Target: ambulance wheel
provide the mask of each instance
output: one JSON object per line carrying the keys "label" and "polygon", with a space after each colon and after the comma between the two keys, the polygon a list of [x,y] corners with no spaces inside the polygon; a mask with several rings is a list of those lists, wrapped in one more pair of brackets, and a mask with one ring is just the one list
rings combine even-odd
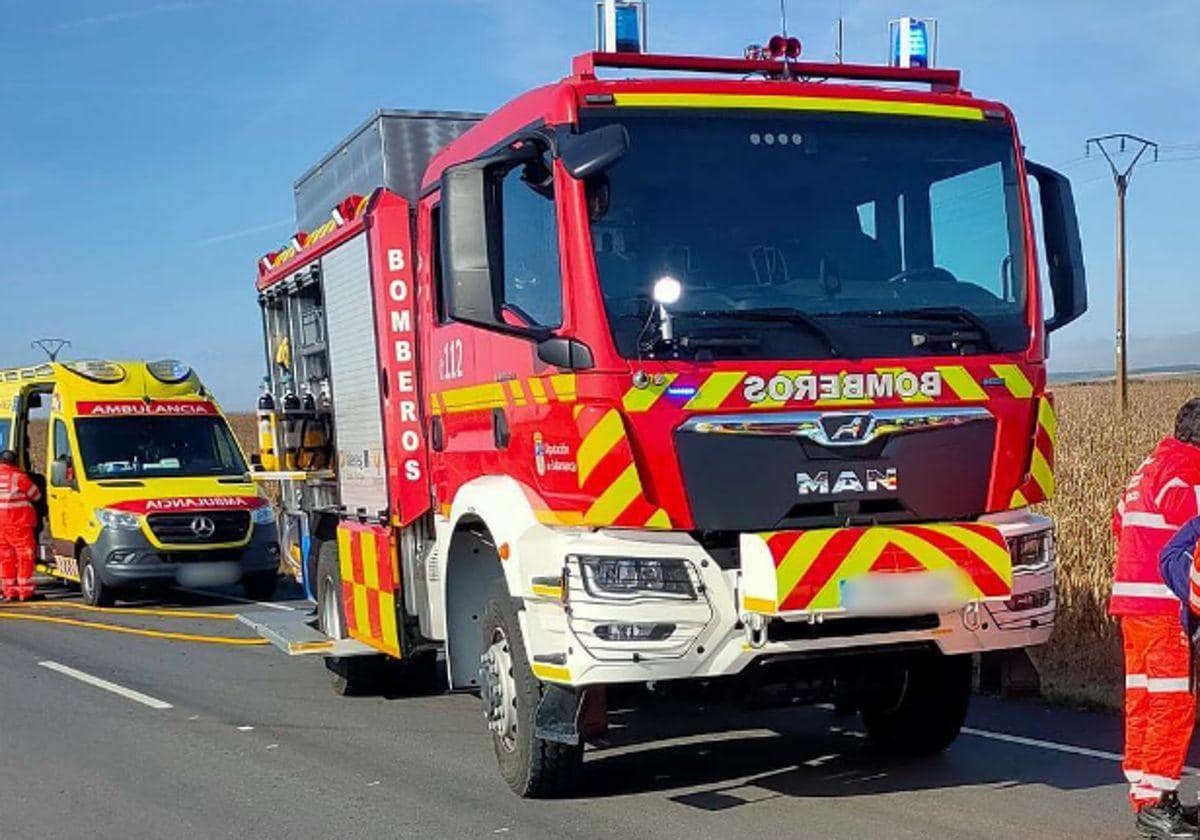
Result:
{"label": "ambulance wheel", "polygon": [[868,735],[877,746],[888,752],[910,756],[928,756],[944,751],[956,739],[965,721],[972,685],[972,662],[969,655],[948,656],[937,654],[912,660],[898,670],[882,689],[861,699],[861,716]]}
{"label": "ambulance wheel", "polygon": [[274,598],[278,583],[278,574],[272,571],[245,575],[242,580],[243,591],[247,599],[258,601],[269,601]]}
{"label": "ambulance wheel", "polygon": [[111,588],[104,585],[94,563],[92,548],[85,546],[81,549],[78,561],[80,580],[79,586],[83,602],[89,606],[110,607],[114,605],[116,601],[115,594]]}
{"label": "ambulance wheel", "polygon": [[481,658],[481,695],[501,774],[515,794],[527,798],[547,798],[568,794],[574,789],[582,763],[583,745],[570,745],[538,738],[535,734],[535,716],[543,691],[543,685],[533,674],[527,659],[517,615],[506,590],[490,597],[485,607],[482,624],[484,653]]}

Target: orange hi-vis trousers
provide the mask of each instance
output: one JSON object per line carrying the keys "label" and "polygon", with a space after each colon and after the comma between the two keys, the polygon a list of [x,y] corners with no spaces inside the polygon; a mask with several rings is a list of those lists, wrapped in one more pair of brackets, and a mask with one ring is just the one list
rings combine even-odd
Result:
{"label": "orange hi-vis trousers", "polygon": [[1158,801],[1162,794],[1177,789],[1191,739],[1196,710],[1192,673],[1191,648],[1178,616],[1173,615],[1121,616],[1126,676],[1125,714],[1125,753],[1123,769],[1130,784],[1130,798],[1135,811]]}
{"label": "orange hi-vis trousers", "polygon": [[22,525],[0,524],[0,592],[6,598],[12,600],[26,600],[32,597],[35,591],[34,577],[36,548],[33,528]]}

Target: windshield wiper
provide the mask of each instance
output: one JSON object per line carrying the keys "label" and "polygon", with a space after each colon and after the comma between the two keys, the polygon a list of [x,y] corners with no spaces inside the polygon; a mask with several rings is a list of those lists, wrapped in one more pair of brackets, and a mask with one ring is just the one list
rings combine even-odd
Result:
{"label": "windshield wiper", "polygon": [[710,318],[715,319],[734,319],[765,322],[788,323],[801,327],[811,334],[821,339],[832,356],[839,356],[843,355],[829,330],[808,314],[800,310],[780,307],[742,310],[708,310],[680,311],[672,314],[678,319]]}
{"label": "windshield wiper", "polygon": [[967,308],[959,306],[942,306],[938,307],[920,307],[904,309],[873,310],[830,313],[830,317],[885,319],[889,318],[926,320],[931,321],[956,322],[973,328],[973,333],[952,332],[948,334],[925,333],[921,337],[926,341],[932,341],[940,343],[980,343],[989,352],[998,352],[998,348],[988,325],[984,320]]}

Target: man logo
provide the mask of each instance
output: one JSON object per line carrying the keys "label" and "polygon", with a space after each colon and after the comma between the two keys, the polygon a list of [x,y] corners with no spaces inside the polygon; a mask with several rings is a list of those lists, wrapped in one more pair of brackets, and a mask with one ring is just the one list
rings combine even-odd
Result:
{"label": "man logo", "polygon": [[865,493],[896,492],[898,488],[898,470],[894,466],[885,469],[867,468],[862,475],[854,469],[844,469],[831,478],[831,472],[823,470],[813,474],[806,472],[799,472],[796,476],[798,494],[802,496],[817,495],[834,495],[852,493]]}
{"label": "man logo", "polygon": [[199,539],[204,540],[211,538],[215,534],[216,526],[212,519],[206,516],[197,516],[192,519],[190,525],[192,533]]}
{"label": "man logo", "polygon": [[823,418],[822,423],[830,442],[845,441],[860,441],[866,438],[872,424],[872,417],[868,414],[859,414],[855,415],[842,415]]}

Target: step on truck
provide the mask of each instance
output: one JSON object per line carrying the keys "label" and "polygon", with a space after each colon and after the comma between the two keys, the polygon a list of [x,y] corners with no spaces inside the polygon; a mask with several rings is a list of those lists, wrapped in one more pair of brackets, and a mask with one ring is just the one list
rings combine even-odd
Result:
{"label": "step on truck", "polygon": [[1056,420],[1045,369],[1048,336],[1083,313],[1087,298],[1071,188],[1062,175],[1025,159],[1012,112],[1000,102],[971,95],[956,70],[594,52],[576,58],[569,75],[484,115],[381,112],[297,183],[298,215],[311,225],[257,266],[268,370],[260,411],[265,480],[282,485],[282,549],[313,597],[320,632],[354,644],[328,660],[339,690],[356,691],[387,670],[414,681],[442,653],[450,689],[478,691],[503,777],[520,796],[554,795],[570,789],[587,742],[604,734],[606,686],[677,681],[790,683],[793,696],[856,708],[874,742],[901,753],[931,753],[950,745],[962,726],[972,682],[972,655],[1045,643],[1056,619],[1054,523],[1029,507],[1052,496]]}
{"label": "step on truck", "polygon": [[[273,598],[280,568],[279,543],[273,510],[250,478],[247,461],[215,397],[190,367],[173,360],[143,361],[79,360],[0,370],[0,449],[10,448],[43,492],[44,506],[38,531],[38,572],[78,586],[85,604],[111,607],[118,598],[142,597],[147,591],[173,586],[214,586],[240,583],[250,599]],[[44,422],[44,459],[34,449],[33,424]]]}

